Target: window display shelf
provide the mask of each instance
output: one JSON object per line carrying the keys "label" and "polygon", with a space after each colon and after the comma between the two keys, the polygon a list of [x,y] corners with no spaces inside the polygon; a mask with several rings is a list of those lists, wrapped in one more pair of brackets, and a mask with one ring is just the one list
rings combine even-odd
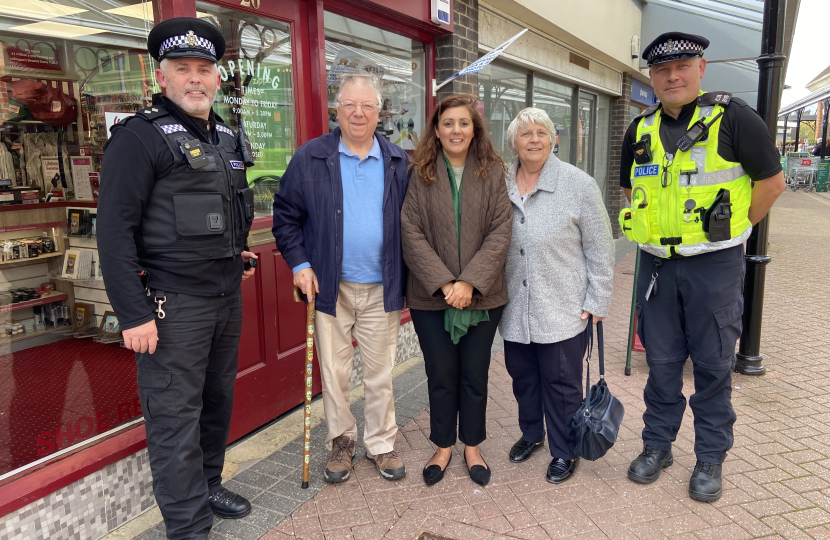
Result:
{"label": "window display shelf", "polygon": [[67,294],[54,291],[37,299],[0,306],[0,313],[4,313],[20,309],[57,302],[67,298]]}
{"label": "window display shelf", "polygon": [[0,337],[0,343],[13,343],[27,339],[35,338],[49,334],[54,334],[61,333],[62,328],[50,328],[40,331],[28,333],[24,333],[13,336],[4,336]]}
{"label": "window display shelf", "polygon": [[54,252],[41,255],[37,257],[24,258],[4,261],[0,261],[0,266],[13,265],[24,263],[34,263],[46,259],[61,256],[65,253],[61,252]]}

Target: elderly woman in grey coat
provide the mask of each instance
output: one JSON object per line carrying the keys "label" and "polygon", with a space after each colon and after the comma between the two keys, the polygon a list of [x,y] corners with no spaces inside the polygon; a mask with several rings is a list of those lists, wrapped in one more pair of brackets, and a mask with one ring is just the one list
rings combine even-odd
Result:
{"label": "elderly woman in grey coat", "polygon": [[505,341],[505,363],[513,382],[513,390],[519,406],[519,420],[522,436],[510,450],[509,457],[513,463],[525,462],[544,441],[546,423],[549,449],[552,457],[546,477],[550,483],[562,483],[572,476],[578,463],[578,457],[570,452],[568,442],[571,436],[570,421],[582,403],[583,358],[587,348],[589,315],[596,323],[607,315],[611,299],[614,263],[614,248],[610,223],[599,189],[593,178],[579,169],[558,159],[551,151],[554,125],[544,110],[528,107],[517,115],[508,128],[508,142],[519,158],[510,168],[506,180],[514,212],[512,236],[506,263],[506,275],[509,298],[499,328]]}

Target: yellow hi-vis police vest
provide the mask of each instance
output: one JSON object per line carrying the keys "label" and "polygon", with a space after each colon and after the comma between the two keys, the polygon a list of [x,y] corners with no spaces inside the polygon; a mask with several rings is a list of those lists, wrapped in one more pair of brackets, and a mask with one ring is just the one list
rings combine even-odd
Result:
{"label": "yellow hi-vis police vest", "polygon": [[[677,150],[676,155],[667,154],[660,139],[661,110],[657,108],[638,120],[636,140],[641,141],[645,135],[650,135],[652,159],[648,163],[632,165],[631,176],[632,183],[631,208],[622,209],[619,216],[620,226],[629,240],[637,241],[648,252],[661,257],[668,257],[674,254],[687,256],[720,249],[741,243],[751,228],[748,216],[751,199],[751,181],[740,164],[723,159],[718,153],[719,130],[723,115],[709,127],[708,135],[687,151]],[[712,205],[721,189],[729,189],[732,215],[730,224],[731,240],[710,242],[703,228],[703,213]],[[701,119],[706,123],[723,111],[731,96],[725,93],[701,93],[689,126]],[[714,100],[725,101],[725,105],[717,104]]]}

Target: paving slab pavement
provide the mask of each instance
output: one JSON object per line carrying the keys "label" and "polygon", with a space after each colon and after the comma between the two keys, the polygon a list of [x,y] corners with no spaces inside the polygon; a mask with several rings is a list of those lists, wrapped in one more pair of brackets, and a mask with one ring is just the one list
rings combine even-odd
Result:
{"label": "paving slab pavement", "polygon": [[[772,215],[762,345],[767,372],[763,377],[733,376],[733,403],[736,409],[735,444],[724,465],[724,496],[715,503],[698,503],[687,496],[688,479],[694,466],[692,416],[688,408],[674,448],[675,462],[653,485],[639,485],[625,478],[628,463],[641,451],[642,392],[648,373],[644,353],[633,353],[631,377],[623,375],[635,255],[629,254],[617,264],[611,313],[605,324],[606,378],[613,393],[625,404],[626,413],[617,443],[602,460],[581,463],[574,478],[556,487],[543,479],[550,458],[546,451],[537,451],[529,461],[515,466],[507,460],[507,451],[519,436],[516,404],[501,353],[491,362],[487,422],[488,438],[480,447],[493,472],[491,483],[484,489],[470,481],[458,446],[443,482],[429,488],[422,482],[421,469],[434,452],[429,436],[429,417],[422,365],[416,365],[395,379],[396,406],[401,427],[395,446],[407,464],[408,477],[393,483],[380,478],[360,447],[352,478],[343,484],[324,485],[320,479],[326,455],[319,449],[313,453],[311,490],[299,490],[299,439],[231,479],[227,486],[251,497],[256,508],[249,519],[218,521],[211,538],[226,539],[413,540],[417,538],[479,539],[483,540],[575,538],[717,540],[752,538],[830,538],[830,365],[827,361],[830,340],[830,209],[826,198],[800,192],[786,192],[776,204]],[[313,448],[320,449],[323,425],[313,431]],[[691,363],[687,363],[685,374],[687,392],[692,392]],[[140,538],[150,540],[164,538],[155,528]],[[362,400],[352,406],[356,413],[362,412]]]}

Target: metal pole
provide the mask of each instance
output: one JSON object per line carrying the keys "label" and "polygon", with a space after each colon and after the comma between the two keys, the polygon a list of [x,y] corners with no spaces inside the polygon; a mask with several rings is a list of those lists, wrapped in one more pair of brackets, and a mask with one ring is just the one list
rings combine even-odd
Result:
{"label": "metal pole", "polygon": [[631,376],[631,356],[634,340],[634,328],[636,312],[636,301],[637,283],[640,264],[640,249],[638,244],[636,251],[636,255],[634,275],[631,302],[628,342],[625,368],[624,372],[626,376]]}
{"label": "metal pole", "polygon": [[[747,244],[746,273],[744,292],[745,303],[743,317],[743,327],[735,369],[737,373],[749,375],[760,375],[764,373],[763,357],[760,353],[760,344],[762,321],[766,264],[770,261],[767,251],[769,235],[769,214],[754,226]],[[767,124],[772,139],[776,140],[777,130],[777,119],[783,86],[782,68],[786,58],[782,51],[786,0],[765,0],[761,55],[757,61],[759,66],[758,111]]]}
{"label": "metal pole", "polygon": [[803,110],[803,108],[796,111],[796,117],[797,125],[796,123],[795,142],[795,146],[794,151],[798,152],[799,150],[800,129]]}
{"label": "metal pole", "polygon": [[784,121],[782,150],[782,156],[786,157],[787,147],[788,122],[789,114],[785,115]]}
{"label": "metal pole", "polygon": [[828,116],[828,112],[830,111],[830,99],[825,99],[822,103],[823,113],[823,117],[821,138],[822,140],[820,150],[820,159],[824,160],[827,147]]}

